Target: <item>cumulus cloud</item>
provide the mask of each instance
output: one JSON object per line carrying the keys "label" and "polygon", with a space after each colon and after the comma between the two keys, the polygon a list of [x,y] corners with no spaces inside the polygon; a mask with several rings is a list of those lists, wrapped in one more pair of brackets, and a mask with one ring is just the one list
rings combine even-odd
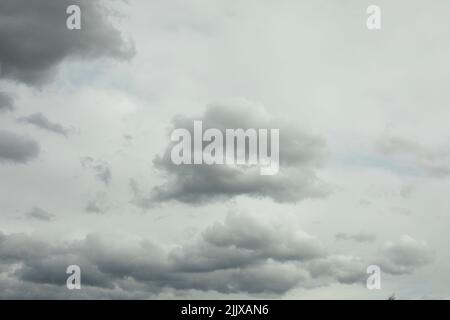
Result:
{"label": "cumulus cloud", "polygon": [[278,202],[296,202],[306,198],[326,196],[328,189],[324,182],[319,179],[316,172],[323,162],[326,155],[325,143],[321,138],[307,133],[288,123],[277,119],[266,113],[263,109],[248,103],[244,104],[228,105],[218,104],[209,106],[204,115],[194,118],[180,116],[173,119],[172,129],[183,128],[193,132],[193,120],[202,120],[204,131],[208,128],[216,128],[224,134],[225,129],[279,129],[280,135],[280,170],[277,174],[269,176],[261,175],[257,166],[239,166],[198,164],[194,165],[175,165],[171,159],[171,149],[177,142],[170,142],[163,155],[155,158],[153,162],[156,169],[165,176],[166,181],[163,185],[157,186],[153,189],[150,196],[139,199],[135,199],[135,203],[148,204],[155,202],[163,202],[172,200],[196,204],[211,201],[227,199],[241,195],[259,198],[268,197]]}
{"label": "cumulus cloud", "polygon": [[335,238],[338,240],[349,240],[357,242],[373,242],[376,240],[376,236],[374,234],[361,232],[353,234],[349,233],[339,232],[335,234]]}
{"label": "cumulus cloud", "polygon": [[40,220],[48,222],[53,220],[55,217],[54,215],[39,207],[33,207],[31,210],[26,213],[26,215],[28,218]]}
{"label": "cumulus cloud", "polygon": [[84,168],[90,169],[94,171],[97,178],[106,185],[110,185],[109,184],[112,178],[112,175],[110,165],[105,161],[100,161],[96,160],[91,157],[84,157],[79,160]]}
{"label": "cumulus cloud", "polygon": [[12,98],[10,96],[3,92],[0,92],[0,112],[10,111],[14,110],[14,102]]}
{"label": "cumulus cloud", "polygon": [[424,266],[430,263],[434,260],[434,254],[425,241],[416,240],[408,235],[404,235],[396,242],[388,242],[383,249],[379,264],[383,271],[392,274],[405,274],[413,272],[416,268]]}
{"label": "cumulus cloud", "polygon": [[62,125],[58,123],[49,120],[46,116],[41,113],[35,113],[28,116],[22,117],[21,117],[17,120],[20,122],[27,123],[35,126],[41,129],[65,136],[67,136],[69,130]]}
{"label": "cumulus cloud", "polygon": [[[0,53],[1,77],[14,80],[33,85],[39,85],[51,80],[59,64],[67,58],[89,58],[110,57],[116,59],[129,59],[134,53],[134,47],[129,43],[125,42],[119,30],[114,27],[108,19],[108,12],[100,0],[62,0],[58,1],[48,0],[35,1],[19,0],[2,0],[0,4]],[[82,14],[82,30],[67,30],[66,25],[67,16],[66,12],[67,6],[76,4],[80,6]]]}
{"label": "cumulus cloud", "polygon": [[20,136],[14,133],[4,130],[0,130],[0,162],[25,163],[37,157],[40,151],[40,145],[35,141],[26,137]]}
{"label": "cumulus cloud", "polygon": [[[356,256],[341,254],[330,254],[317,239],[300,230],[294,223],[278,219],[271,221],[262,221],[254,215],[230,213],[224,221],[217,222],[204,229],[197,237],[188,242],[175,247],[164,248],[148,240],[131,241],[118,237],[107,237],[97,234],[91,234],[77,241],[52,244],[24,234],[0,234],[0,283],[7,289],[2,291],[1,296],[8,292],[9,297],[23,297],[33,291],[33,297],[46,298],[56,296],[67,298],[65,293],[57,294],[57,288],[63,287],[67,278],[65,271],[68,265],[74,264],[79,265],[82,271],[83,294],[79,298],[119,297],[126,298],[147,298],[161,294],[165,291],[184,292],[193,290],[226,294],[236,293],[282,295],[297,287],[312,288],[327,286],[337,283],[363,285],[367,277],[366,270],[368,263]],[[431,262],[429,250],[425,243],[403,236],[399,242],[388,243],[383,250],[380,265],[383,271],[394,275],[408,273]]]}
{"label": "cumulus cloud", "polygon": [[[231,214],[222,222],[218,222],[205,229],[198,237],[190,242],[171,249],[165,249],[147,240],[131,243],[118,238],[106,238],[92,233],[82,240],[57,244],[51,244],[23,234],[0,234],[0,263],[7,272],[0,273],[0,281],[7,285],[5,292],[10,292],[21,283],[33,288],[40,284],[42,290],[39,296],[44,297],[54,294],[54,288],[63,286],[67,278],[65,271],[68,265],[75,264],[81,266],[83,291],[91,298],[102,296],[112,296],[130,291],[128,297],[131,297],[138,287],[149,295],[158,294],[168,289],[179,291],[187,290],[212,291],[223,293],[282,294],[298,286],[311,287],[329,285],[334,282],[351,283],[362,283],[365,270],[364,266],[359,259],[349,256],[334,256],[327,253],[318,240],[301,231],[295,225],[284,223],[271,223],[259,221],[256,217],[245,214]],[[25,294],[29,290],[18,290],[15,297]]]}
{"label": "cumulus cloud", "polygon": [[259,221],[255,218],[247,215],[229,214],[224,223],[216,223],[205,230],[199,242],[184,246],[172,252],[171,257],[183,270],[202,271],[240,267],[269,259],[280,261],[304,261],[323,256],[325,252],[316,239],[289,226],[278,225],[268,225]]}

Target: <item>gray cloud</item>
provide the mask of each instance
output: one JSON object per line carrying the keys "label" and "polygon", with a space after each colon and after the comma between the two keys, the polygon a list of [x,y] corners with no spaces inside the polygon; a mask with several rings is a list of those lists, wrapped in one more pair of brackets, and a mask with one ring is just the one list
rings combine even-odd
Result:
{"label": "gray cloud", "polygon": [[87,213],[102,214],[106,212],[108,208],[108,206],[106,198],[106,194],[102,193],[98,193],[94,198],[89,201],[88,202],[85,207],[85,210]]}
{"label": "gray cloud", "polygon": [[65,136],[69,133],[69,130],[62,125],[58,123],[50,121],[48,118],[41,113],[35,113],[28,116],[22,117],[21,117],[17,120],[20,122],[31,124],[41,129],[45,130]]}
{"label": "gray cloud", "polygon": [[430,263],[434,260],[434,253],[428,246],[426,242],[417,240],[407,235],[403,235],[399,241],[387,243],[382,252],[382,256],[379,260],[379,265],[383,271],[392,274],[407,274],[413,272],[416,268],[424,266]]}
{"label": "gray cloud", "polygon": [[354,234],[339,232],[335,234],[335,238],[338,240],[349,240],[357,242],[373,242],[376,240],[376,236],[374,234],[368,233],[364,233],[362,232]]}
{"label": "gray cloud", "polygon": [[104,213],[104,209],[99,205],[97,201],[93,200],[92,200],[88,202],[85,208],[85,211],[89,213]]}
{"label": "gray cloud", "polygon": [[[35,1],[19,0],[2,0],[0,4],[0,53],[1,77],[18,81],[33,85],[39,85],[51,80],[59,64],[66,58],[89,58],[110,57],[116,59],[129,59],[134,53],[134,47],[123,40],[121,33],[108,21],[108,12],[99,0],[62,0],[58,1],[48,0]],[[66,25],[66,7],[74,4],[79,5],[82,12],[82,30],[67,30]]]}
{"label": "gray cloud", "polygon": [[244,105],[239,107],[219,104],[210,106],[203,116],[195,118],[177,117],[173,120],[172,129],[184,128],[192,132],[194,120],[202,120],[204,130],[208,128],[216,128],[225,133],[225,128],[236,129],[241,128],[245,130],[251,128],[275,128],[280,129],[280,170],[276,175],[268,176],[261,176],[257,167],[232,167],[224,165],[176,165],[172,163],[170,153],[175,142],[169,144],[162,156],[158,156],[153,160],[155,168],[165,175],[166,179],[165,184],[155,187],[149,197],[137,197],[133,201],[142,205],[173,200],[196,204],[211,201],[228,199],[240,195],[245,195],[258,198],[269,197],[278,202],[296,202],[306,198],[325,196],[328,192],[327,186],[318,178],[316,171],[321,165],[326,155],[324,141],[318,137],[306,133],[294,127],[283,121],[279,121],[266,113],[262,109]]}
{"label": "gray cloud", "polygon": [[363,283],[367,278],[366,269],[368,264],[358,257],[347,255],[330,255],[320,259],[314,260],[308,262],[308,270],[310,270],[311,275],[315,281],[314,286],[324,285],[331,282],[336,282],[348,284],[359,283]]}
{"label": "gray cloud", "polygon": [[33,207],[30,211],[26,213],[26,216],[32,219],[35,219],[50,222],[48,221],[52,221],[55,217],[56,216],[39,207]]}
{"label": "gray cloud", "polygon": [[110,167],[108,163],[104,161],[99,161],[95,160],[91,157],[84,157],[80,159],[80,161],[83,167],[86,168],[93,170],[95,173],[96,177],[106,185],[110,185],[109,184],[112,178],[112,175]]}
{"label": "gray cloud", "polygon": [[[43,291],[36,297],[47,298],[55,293],[55,288],[64,286],[67,276],[65,272],[68,265],[75,264],[81,266],[84,297],[95,298],[107,296],[129,298],[136,297],[138,290],[140,298],[158,295],[167,290],[179,292],[192,290],[225,293],[270,294],[281,295],[296,287],[312,288],[338,283],[363,285],[367,277],[366,270],[368,263],[355,256],[327,253],[318,240],[301,231],[294,225],[283,220],[272,223],[264,222],[253,216],[245,214],[231,214],[222,222],[216,222],[205,229],[196,239],[172,249],[165,249],[147,240],[130,243],[118,239],[92,234],[81,240],[59,244],[50,244],[23,234],[0,234],[0,271],[0,281],[10,293],[21,282],[32,289],[39,285]],[[394,275],[412,272],[415,268],[423,266],[432,261],[427,245],[404,235],[399,242],[387,244],[383,250],[381,267],[383,271]],[[23,295],[30,290],[17,290],[15,298]],[[67,297],[62,293],[61,298]]]}
{"label": "gray cloud", "polygon": [[275,225],[269,226],[250,216],[229,214],[224,223],[217,223],[205,230],[199,242],[187,245],[171,252],[171,257],[183,270],[198,271],[203,271],[232,268],[253,264],[257,261],[264,261],[270,258],[279,261],[304,261],[324,256],[325,252],[317,240],[307,235],[289,228]]}
{"label": "gray cloud", "polygon": [[5,130],[0,130],[0,162],[25,163],[37,157],[40,151],[39,144],[35,141],[30,139]]}
{"label": "gray cloud", "polygon": [[12,98],[10,96],[3,92],[0,92],[0,112],[10,111],[14,110],[14,102]]}
{"label": "gray cloud", "polygon": [[[91,298],[108,295],[103,290],[125,292],[130,290],[129,297],[138,287],[149,295],[158,294],[167,289],[179,291],[187,290],[214,291],[222,293],[283,294],[297,286],[311,287],[329,285],[334,282],[353,283],[361,283],[365,269],[360,260],[347,256],[329,256],[316,239],[300,231],[293,224],[281,223],[264,223],[251,216],[243,214],[231,214],[222,222],[218,222],[205,229],[197,239],[170,250],[166,250],[146,240],[131,244],[97,235],[88,235],[85,239],[61,244],[49,244],[23,234],[0,235],[0,259],[3,269],[10,270],[14,267],[15,272],[9,272],[3,282],[10,286],[17,286],[18,281],[24,282],[33,289],[38,283],[42,287],[41,298],[53,294],[51,288],[64,286],[67,276],[65,272],[68,265],[77,263],[82,269],[82,287]],[[23,295],[25,291],[17,291],[17,295]],[[0,282],[6,275],[0,273]],[[6,287],[8,292],[13,288]]]}

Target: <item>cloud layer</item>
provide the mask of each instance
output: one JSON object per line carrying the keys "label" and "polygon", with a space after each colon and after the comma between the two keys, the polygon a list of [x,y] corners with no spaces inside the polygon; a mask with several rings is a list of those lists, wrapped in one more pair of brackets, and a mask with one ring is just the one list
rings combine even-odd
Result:
{"label": "cloud layer", "polygon": [[[0,295],[21,298],[26,297],[26,292],[19,290],[15,293],[14,288],[25,282],[30,287],[40,286],[42,291],[36,296],[42,298],[51,297],[55,290],[62,296],[67,295],[65,287],[67,276],[65,272],[68,265],[75,264],[81,267],[83,293],[84,297],[95,298],[120,294],[129,298],[138,291],[147,296],[157,295],[166,290],[184,291],[189,290],[237,293],[281,295],[297,287],[311,288],[339,283],[364,285],[367,265],[361,258],[349,255],[328,254],[318,240],[303,232],[287,221],[264,222],[252,215],[231,213],[223,222],[218,222],[208,227],[195,239],[185,244],[167,250],[145,239],[137,243],[92,234],[81,240],[59,244],[50,244],[24,234],[0,234],[0,277],[7,285]],[[403,269],[386,269],[388,273],[399,274],[406,273],[426,264],[427,246],[411,238],[404,238],[397,244],[388,245],[383,259],[392,265],[402,265]]]}

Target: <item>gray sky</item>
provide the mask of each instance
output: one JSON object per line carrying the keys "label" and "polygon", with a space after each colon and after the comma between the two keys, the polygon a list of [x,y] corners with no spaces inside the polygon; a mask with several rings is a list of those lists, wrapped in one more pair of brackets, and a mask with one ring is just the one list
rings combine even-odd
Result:
{"label": "gray sky", "polygon": [[[448,1],[355,1],[218,1],[196,0],[106,1],[0,0],[0,298],[266,298],[385,299],[394,292],[400,298],[448,298],[450,294],[449,212],[450,129],[448,125],[450,93]],[[170,163],[170,131],[178,126],[188,127],[194,118],[216,128],[271,127],[280,129],[280,172],[272,177],[218,166],[177,167]],[[82,290],[67,290],[65,269],[72,263],[82,267]],[[382,269],[381,290],[368,290],[365,285],[367,265],[378,264]],[[66,29],[66,7],[75,3],[82,9],[82,30]],[[373,3],[381,7],[381,30],[366,29],[366,8]]]}

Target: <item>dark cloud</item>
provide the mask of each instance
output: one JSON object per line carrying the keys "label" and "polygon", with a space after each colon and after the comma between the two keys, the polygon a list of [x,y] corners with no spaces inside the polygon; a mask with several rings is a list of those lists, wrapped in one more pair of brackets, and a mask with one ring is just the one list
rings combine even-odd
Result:
{"label": "dark cloud", "polygon": [[[296,287],[311,288],[339,283],[364,285],[367,278],[366,269],[369,264],[356,256],[328,253],[318,240],[301,231],[292,221],[263,222],[254,216],[245,214],[231,214],[222,222],[217,222],[209,226],[194,239],[177,247],[163,248],[147,240],[129,242],[115,237],[108,237],[92,234],[81,240],[56,244],[51,244],[23,234],[0,234],[0,283],[3,287],[0,297],[4,297],[8,292],[8,297],[23,298],[33,291],[33,297],[46,298],[52,297],[69,298],[65,285],[67,277],[65,271],[68,265],[75,264],[81,267],[83,293],[76,293],[71,297],[86,298],[120,297],[125,298],[147,298],[157,296],[168,290],[175,292],[192,292],[192,290],[228,294],[233,293],[281,295]],[[394,274],[408,273],[432,261],[426,244],[404,236],[399,242],[388,244],[382,252],[380,263],[383,272]],[[55,288],[61,288],[59,293]]]}
{"label": "dark cloud", "polygon": [[112,177],[111,169],[108,163],[104,161],[99,161],[95,160],[91,157],[84,157],[80,159],[80,160],[83,167],[86,168],[93,170],[95,173],[96,177],[106,185],[109,185],[110,181],[111,181]]}
{"label": "dark cloud", "polygon": [[368,233],[364,233],[362,232],[354,234],[339,232],[335,234],[335,238],[338,240],[349,240],[357,242],[373,242],[376,240],[376,236],[374,234]]}
{"label": "dark cloud", "polygon": [[162,156],[157,156],[153,161],[156,169],[166,177],[166,182],[162,185],[155,187],[149,196],[136,197],[133,201],[142,205],[149,205],[155,202],[163,202],[172,200],[196,204],[204,202],[227,199],[241,195],[245,195],[258,198],[263,197],[268,197],[278,202],[296,202],[306,198],[325,196],[328,192],[328,187],[317,177],[316,170],[321,166],[326,154],[324,143],[322,139],[304,132],[285,122],[277,120],[259,108],[244,106],[213,105],[209,107],[203,116],[195,118],[177,117],[173,120],[172,129],[183,128],[193,132],[193,120],[202,120],[204,131],[208,128],[218,128],[223,134],[226,128],[233,129],[269,129],[274,128],[280,130],[280,170],[277,174],[269,176],[261,175],[257,166],[245,166],[233,167],[226,165],[175,165],[171,160],[171,150],[176,142],[170,143]]}
{"label": "dark cloud", "polygon": [[45,130],[65,136],[69,133],[69,130],[62,125],[58,123],[50,121],[48,118],[41,113],[35,113],[28,116],[22,117],[21,117],[17,120],[20,122],[27,123],[35,126],[41,129]]}
{"label": "dark cloud", "polygon": [[[109,12],[102,5],[106,3],[98,0],[61,0],[57,1],[49,0],[32,1],[22,0],[1,0],[0,5],[0,57],[1,77],[18,81],[33,85],[39,85],[51,80],[59,64],[66,58],[73,58],[92,59],[102,57],[110,57],[116,59],[129,59],[134,53],[133,46],[125,42],[119,30],[115,28],[108,19]],[[81,30],[68,30],[66,26],[67,15],[66,10],[69,5],[79,5],[81,9],[81,17],[82,23]]]}
{"label": "dark cloud", "polygon": [[30,139],[5,130],[0,130],[0,162],[25,163],[37,157],[40,151],[39,144],[35,141]]}
{"label": "dark cloud", "polygon": [[49,222],[50,221],[54,220],[55,216],[54,215],[39,207],[33,207],[30,211],[26,213],[26,215],[28,218],[40,220]]}
{"label": "dark cloud", "polygon": [[3,92],[0,92],[0,113],[2,112],[9,111],[13,111],[14,109],[14,102],[12,98],[10,96]]}
{"label": "dark cloud", "polygon": [[[82,271],[82,287],[88,297],[93,298],[112,296],[112,291],[125,293],[129,291],[128,297],[132,297],[137,288],[148,295],[160,294],[168,289],[178,291],[193,290],[224,293],[283,294],[298,286],[310,287],[329,285],[334,282],[355,283],[362,282],[361,276],[365,271],[365,267],[358,259],[345,256],[329,256],[316,239],[302,232],[294,225],[287,223],[267,223],[245,214],[231,214],[222,222],[218,222],[205,229],[197,239],[169,250],[160,247],[146,240],[138,242],[128,243],[122,239],[107,238],[97,235],[88,235],[85,239],[61,244],[50,244],[23,234],[0,235],[0,264],[10,272],[0,274],[0,283],[8,285],[2,292],[11,292],[20,282],[28,284],[17,292],[15,297],[23,297],[29,290],[22,289],[28,287],[33,290],[39,284],[42,290],[38,296],[42,298],[52,296],[54,292],[54,287],[64,287],[67,277],[65,271],[68,265],[75,264],[80,266]],[[65,292],[60,297],[66,297]]]}
{"label": "dark cloud", "polygon": [[[68,265],[74,264],[79,265],[82,271],[82,286],[84,293],[74,297],[97,298],[103,297],[127,298],[134,297],[147,298],[161,294],[164,290],[217,292],[222,293],[272,294],[281,295],[296,287],[313,288],[338,283],[363,285],[367,278],[366,269],[369,264],[356,256],[328,254],[318,240],[301,231],[294,224],[279,220],[275,223],[262,222],[256,217],[245,214],[231,214],[222,222],[218,222],[208,227],[195,239],[178,247],[165,249],[147,240],[131,243],[118,238],[92,234],[79,241],[51,244],[23,234],[0,235],[0,264],[4,272],[0,274],[0,283],[4,285],[0,298],[9,292],[10,297],[23,298],[38,285],[43,290],[35,297],[46,298],[53,297],[70,298],[65,291],[58,294],[54,288],[63,288],[67,278],[65,271]],[[406,236],[398,242],[389,244],[383,249],[379,266],[384,272],[395,274],[408,273],[431,262],[431,255],[426,244]],[[17,290],[14,296],[12,290]]]}

